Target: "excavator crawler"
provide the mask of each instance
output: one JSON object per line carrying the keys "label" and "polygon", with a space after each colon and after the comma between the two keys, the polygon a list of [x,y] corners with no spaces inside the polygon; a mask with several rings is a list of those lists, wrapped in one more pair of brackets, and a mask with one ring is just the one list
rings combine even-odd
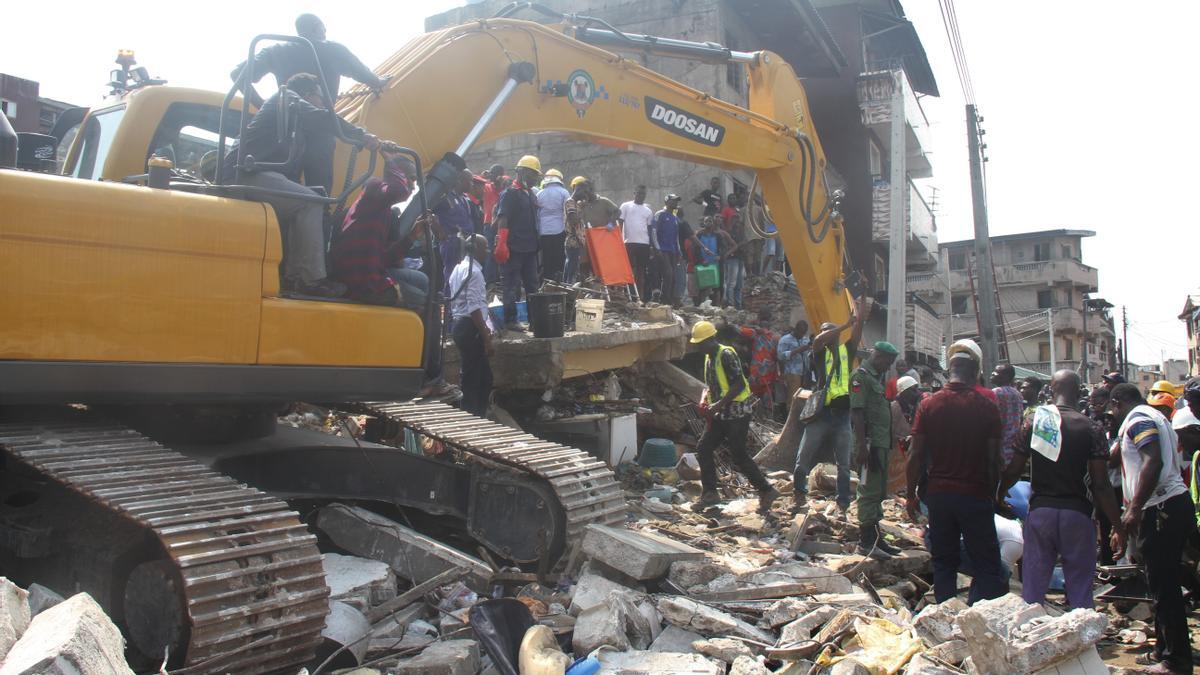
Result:
{"label": "excavator crawler", "polygon": [[[238,182],[241,171],[268,168],[239,153],[235,175],[222,175],[220,164],[253,112],[237,93],[251,86],[243,80],[226,94],[159,85],[142,87],[103,105],[66,114],[55,136],[73,136],[61,176],[15,170],[9,151],[15,136],[0,117],[0,332],[0,565],[13,580],[92,594],[127,635],[132,662],[188,673],[253,673],[285,670],[310,661],[319,643],[329,596],[314,538],[295,509],[340,500],[423,511],[456,528],[501,559],[546,573],[562,568],[587,523],[619,524],[624,518],[623,494],[610,469],[589,454],[476,418],[444,404],[411,401],[443,337],[436,293],[420,311],[298,296],[280,290],[281,236],[275,213]],[[598,20],[576,17],[548,26],[504,17],[419,36],[376,70],[389,81],[379,94],[357,87],[336,101],[326,92],[327,109],[403,147],[417,166],[419,189],[395,220],[393,237],[423,226],[425,256],[436,262],[434,236],[418,216],[444,196],[472,146],[510,135],[554,132],[604,145],[757,173],[811,321],[843,321],[849,312],[843,230],[823,181],[824,159],[801,83],[778,55],[622,33]],[[748,110],[667,79],[607,49],[743,64],[749,84]],[[369,419],[364,439],[348,438],[276,425],[277,410],[300,400]],[[342,208],[377,167],[376,154],[340,142],[341,193],[311,199],[331,208]],[[437,457],[405,450],[413,434],[442,446]],[[258,43],[300,38],[260,35]]]}

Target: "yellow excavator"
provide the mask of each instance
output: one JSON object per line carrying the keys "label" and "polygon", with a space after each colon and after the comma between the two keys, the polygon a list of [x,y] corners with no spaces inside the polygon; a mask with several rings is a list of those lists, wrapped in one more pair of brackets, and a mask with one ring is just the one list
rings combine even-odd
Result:
{"label": "yellow excavator", "polygon": [[[329,598],[314,538],[297,512],[334,499],[428,512],[502,559],[548,572],[557,567],[587,524],[624,521],[624,497],[607,466],[581,451],[547,442],[438,403],[413,402],[431,351],[442,347],[436,297],[421,311],[298,296],[280,292],[280,226],[270,205],[250,200],[234,176],[214,176],[205,169],[228,150],[252,113],[236,94],[243,82],[227,93],[150,85],[80,115],[61,176],[13,168],[11,130],[0,129],[0,457],[0,566],[11,579],[92,593],[125,632],[132,658],[156,665],[165,657],[172,672],[271,672],[307,662],[320,642]],[[502,17],[432,32],[417,38],[376,70],[389,81],[379,94],[355,87],[337,102],[337,114],[405,147],[418,166],[419,189],[392,229],[404,237],[451,184],[475,145],[517,134],[558,133],[612,147],[755,172],[787,253],[810,320],[842,322],[849,314],[843,231],[823,180],[824,158],[802,86],[787,63],[771,52],[737,52],[713,45],[624,33],[596,19],[565,17],[551,25]],[[616,52],[644,52],[743,65],[749,82],[749,109],[742,109],[654,73]],[[369,443],[276,425],[278,406],[300,400],[367,417]],[[342,194],[314,199],[341,206],[376,168],[373,152],[341,145]],[[405,434],[435,439],[451,451],[432,458],[403,450]],[[154,155],[174,160],[167,176]],[[299,38],[261,35],[257,43]]]}

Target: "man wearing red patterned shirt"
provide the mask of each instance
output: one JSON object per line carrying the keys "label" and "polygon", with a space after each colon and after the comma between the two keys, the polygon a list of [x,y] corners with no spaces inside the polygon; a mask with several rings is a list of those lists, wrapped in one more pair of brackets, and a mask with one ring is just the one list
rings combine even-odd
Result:
{"label": "man wearing red patterned shirt", "polygon": [[773,315],[769,308],[763,308],[758,314],[758,327],[737,326],[738,332],[751,343],[752,350],[749,374],[749,382],[752,393],[760,398],[762,402],[761,410],[772,411],[774,406],[773,397],[773,385],[778,379],[778,369],[776,357],[776,350],[779,338],[765,326],[770,324]]}

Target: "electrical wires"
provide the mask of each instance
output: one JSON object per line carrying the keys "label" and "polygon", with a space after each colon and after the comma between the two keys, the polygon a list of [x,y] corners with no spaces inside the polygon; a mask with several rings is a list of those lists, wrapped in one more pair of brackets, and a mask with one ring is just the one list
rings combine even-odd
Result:
{"label": "electrical wires", "polygon": [[939,4],[945,29],[955,63],[957,73],[965,103],[975,105],[975,95],[971,78],[964,51],[955,8],[953,0],[939,0]]}

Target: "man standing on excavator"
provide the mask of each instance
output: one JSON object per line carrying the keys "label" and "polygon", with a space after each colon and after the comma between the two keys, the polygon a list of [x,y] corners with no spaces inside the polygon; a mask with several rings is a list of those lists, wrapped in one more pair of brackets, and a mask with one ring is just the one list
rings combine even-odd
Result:
{"label": "man standing on excavator", "polygon": [[[314,14],[302,14],[294,21],[297,35],[309,41],[313,49],[304,44],[291,42],[271,45],[258,52],[251,62],[242,62],[231,73],[231,79],[240,83],[243,72],[249,63],[249,83],[258,83],[267,72],[273,74],[278,85],[282,86],[293,76],[302,73],[322,74],[322,83],[331,100],[336,102],[342,76],[347,76],[378,91],[385,86],[387,79],[378,77],[347,48],[339,43],[326,40],[326,29],[322,21]],[[332,168],[335,139],[331,136],[326,143],[317,144],[310,142],[306,150],[303,169],[305,185],[323,187],[327,195],[331,195],[333,176]],[[249,85],[243,93],[249,102],[259,109],[264,102]],[[316,106],[325,107],[322,97],[318,93]],[[312,50],[316,51],[317,61],[313,63]]]}
{"label": "man standing on excavator", "polygon": [[500,265],[504,289],[505,328],[521,331],[525,328],[518,323],[516,305],[523,287],[527,296],[537,291],[539,283],[538,262],[539,238],[537,224],[537,206],[535,197],[530,189],[539,182],[541,175],[540,161],[535,155],[525,155],[517,163],[517,179],[508,187],[500,198],[495,219],[497,230],[497,240],[495,248],[495,258]]}
{"label": "man standing on excavator", "polygon": [[706,387],[701,404],[701,410],[708,419],[708,425],[698,444],[697,457],[701,470],[702,494],[693,508],[702,510],[720,502],[721,498],[717,491],[717,478],[715,452],[720,445],[724,444],[734,462],[760,494],[760,511],[766,513],[780,494],[765,477],[746,449],[750,420],[755,404],[736,349],[718,342],[716,327],[709,321],[698,321],[693,327],[691,341],[705,355],[704,376]]}

